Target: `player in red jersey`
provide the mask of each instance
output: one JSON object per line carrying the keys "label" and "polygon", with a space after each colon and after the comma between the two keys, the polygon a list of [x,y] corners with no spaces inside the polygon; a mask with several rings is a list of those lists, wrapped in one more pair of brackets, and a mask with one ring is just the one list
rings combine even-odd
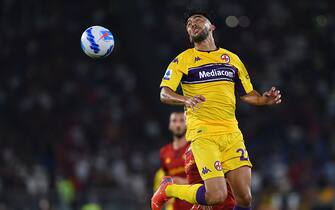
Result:
{"label": "player in red jersey", "polygon": [[[160,149],[160,154],[161,170],[159,170],[165,172],[161,175],[169,176],[173,177],[173,182],[180,184],[188,184],[186,177],[184,165],[185,161],[185,152],[189,145],[185,138],[186,129],[185,118],[184,112],[173,112],[170,116],[169,125],[169,129],[172,133],[173,137],[173,141]],[[175,199],[173,203],[173,210],[190,210],[193,204],[191,204],[183,200]],[[155,180],[160,182],[162,178],[156,178]],[[160,184],[154,184],[157,186]]]}
{"label": "player in red jersey", "polygon": [[[188,184],[193,184],[204,183],[200,175],[196,164],[194,158],[191,148],[192,147],[188,147],[187,151],[185,153],[185,170],[187,178]],[[214,206],[202,206],[197,204],[193,206],[194,207],[190,210],[231,210],[234,208],[235,204],[235,200],[229,184],[227,182],[227,189],[228,193],[227,197],[223,203],[222,204],[218,204]]]}

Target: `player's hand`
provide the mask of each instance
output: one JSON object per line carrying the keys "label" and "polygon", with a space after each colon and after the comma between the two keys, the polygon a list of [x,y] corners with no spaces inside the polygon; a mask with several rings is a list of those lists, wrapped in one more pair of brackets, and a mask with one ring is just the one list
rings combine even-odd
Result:
{"label": "player's hand", "polygon": [[187,108],[191,108],[194,112],[195,109],[198,105],[199,104],[206,101],[205,97],[201,95],[195,95],[197,96],[190,97],[186,99],[184,103]]}
{"label": "player's hand", "polygon": [[282,102],[281,97],[281,95],[280,90],[276,90],[275,86],[274,88],[273,86],[269,91],[264,92],[263,95],[265,102],[265,104],[270,105],[276,104],[280,104]]}

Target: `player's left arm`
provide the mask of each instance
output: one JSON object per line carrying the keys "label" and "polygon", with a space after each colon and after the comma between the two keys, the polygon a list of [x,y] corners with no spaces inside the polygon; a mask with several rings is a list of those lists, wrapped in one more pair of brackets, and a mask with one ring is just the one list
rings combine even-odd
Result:
{"label": "player's left arm", "polygon": [[255,90],[253,90],[247,94],[243,96],[240,97],[243,102],[253,105],[259,105],[257,106],[265,105],[269,105],[280,104],[282,100],[281,99],[281,95],[280,90],[276,90],[276,89],[277,88],[273,87],[268,91],[264,92],[262,95]]}
{"label": "player's left arm", "polygon": [[262,106],[263,105],[269,105],[280,104],[282,100],[280,90],[278,90],[274,87],[273,87],[268,91],[267,91],[262,94],[261,94],[255,90],[254,90],[251,82],[250,77],[244,65],[240,59],[236,56],[236,58],[238,62],[238,70],[235,83],[236,92],[238,93],[242,101],[249,104],[254,105]]}

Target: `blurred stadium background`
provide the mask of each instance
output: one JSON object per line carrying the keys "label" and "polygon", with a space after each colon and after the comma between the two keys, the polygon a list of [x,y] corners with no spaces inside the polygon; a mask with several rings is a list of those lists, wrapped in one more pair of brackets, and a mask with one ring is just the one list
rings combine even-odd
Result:
{"label": "blurred stadium background", "polygon": [[[187,3],[177,0],[81,1],[1,0],[0,5],[1,38],[0,113],[0,210],[100,210],[148,210],[151,195],[153,174],[159,166],[158,148],[170,141],[167,126],[169,112],[176,109],[159,103],[159,83],[167,65],[178,53],[190,46],[184,28],[183,14]],[[238,105],[238,118],[254,165],[253,176],[254,210],[334,210],[335,196],[335,33],[335,2],[330,0],[309,1],[303,0],[243,1],[225,1],[213,0],[207,5],[216,15],[214,23],[217,27],[215,35],[219,45],[238,54],[247,66],[255,87],[261,91],[267,90],[271,85],[275,85],[282,90],[284,100],[282,105],[269,108],[253,107],[242,104]],[[101,25],[110,29],[115,36],[116,46],[111,56],[103,60],[92,60],[80,50],[80,35],[90,25]]]}

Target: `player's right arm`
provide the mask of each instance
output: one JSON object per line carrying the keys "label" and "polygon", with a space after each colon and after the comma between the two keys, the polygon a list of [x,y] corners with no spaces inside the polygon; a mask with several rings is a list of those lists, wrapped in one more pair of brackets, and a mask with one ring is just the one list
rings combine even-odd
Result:
{"label": "player's right arm", "polygon": [[160,100],[164,103],[172,105],[184,105],[188,108],[192,108],[194,111],[194,109],[197,105],[198,104],[205,101],[205,99],[203,96],[199,95],[191,97],[184,96],[177,93],[176,94],[176,90],[180,83],[182,77],[185,72],[187,72],[186,67],[183,62],[182,55],[183,54],[181,54],[170,63],[165,73],[161,83],[160,85],[161,89],[160,96]]}
{"label": "player's right arm", "polygon": [[197,104],[201,103],[205,101],[205,97],[201,95],[197,95],[192,97],[187,97],[179,94],[174,91],[168,87],[162,87],[160,95],[160,98],[161,102],[172,105],[184,105],[188,108],[192,108],[193,111]]}

